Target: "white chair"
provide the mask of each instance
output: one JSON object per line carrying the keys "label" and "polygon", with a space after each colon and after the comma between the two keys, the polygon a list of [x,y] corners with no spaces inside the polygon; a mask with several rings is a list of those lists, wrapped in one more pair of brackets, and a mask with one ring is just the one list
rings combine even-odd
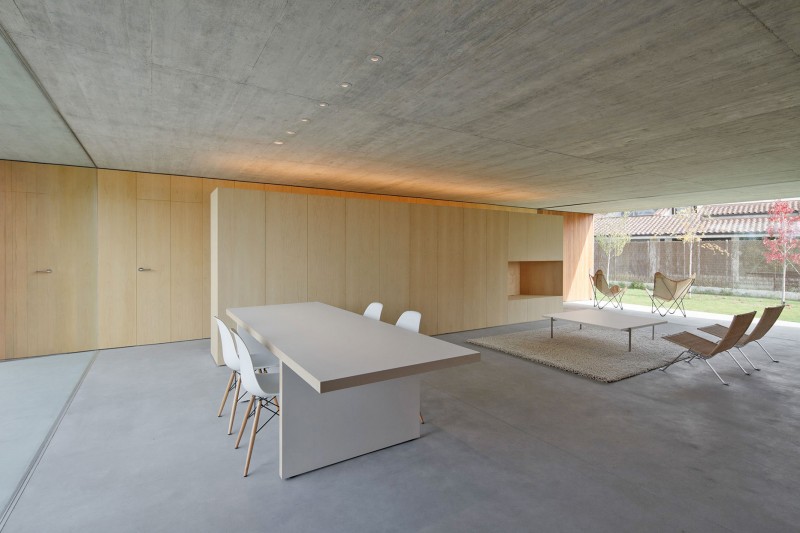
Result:
{"label": "white chair", "polygon": [[365,310],[363,314],[366,317],[376,320],[380,320],[381,315],[383,307],[383,304],[378,302],[374,302],[369,304]]}
{"label": "white chair", "polygon": [[[249,350],[243,340],[236,332],[231,332],[235,340],[241,366],[241,380],[247,392],[251,395],[249,400],[247,414],[243,421],[234,447],[238,448],[248,420],[252,415],[254,417],[243,476],[247,478],[256,434],[259,430],[259,419],[262,407],[272,413],[269,419],[263,424],[262,428],[279,413],[278,397],[280,393],[280,374],[256,374]],[[257,405],[253,409],[253,404],[257,401]]]}
{"label": "white chair", "polygon": [[[419,333],[421,318],[421,313],[414,311],[404,311],[397,321],[396,326],[412,332]],[[420,422],[423,424],[425,423],[422,413],[419,413]]]}
{"label": "white chair", "polygon": [[[214,317],[218,327],[224,364],[232,371],[218,411],[218,417],[221,416],[226,402],[231,391],[235,389],[235,394],[230,415],[228,429],[228,435],[232,434],[232,430],[238,401],[241,399],[240,394],[241,385],[240,372],[240,362],[232,335],[230,330],[218,317]],[[279,366],[271,366],[279,360],[270,352],[259,354],[259,356],[253,358],[253,364],[255,368],[271,371],[279,369]]]}
{"label": "white chair", "polygon": [[421,319],[421,314],[416,311],[406,311],[401,314],[395,325],[405,330],[412,331],[418,333],[419,331]]}

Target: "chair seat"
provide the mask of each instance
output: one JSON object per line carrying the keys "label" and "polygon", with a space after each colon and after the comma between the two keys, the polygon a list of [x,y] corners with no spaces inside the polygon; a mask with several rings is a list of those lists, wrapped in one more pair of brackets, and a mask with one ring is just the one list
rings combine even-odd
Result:
{"label": "chair seat", "polygon": [[[724,337],[727,333],[729,329],[728,327],[718,324],[714,324],[714,325],[698,328],[699,330],[714,336],[720,338]],[[737,347],[745,346],[749,341],[749,337],[747,333],[744,333],[736,345]]]}
{"label": "chair seat", "polygon": [[251,353],[251,355],[254,369],[259,369],[271,367],[280,367],[280,360],[270,351],[264,348],[264,350],[257,353]]}
{"label": "chair seat", "polygon": [[276,373],[257,373],[255,376],[261,390],[257,391],[247,389],[247,393],[262,397],[267,397],[278,396],[280,392],[280,375]]}
{"label": "chair seat", "polygon": [[683,347],[699,355],[707,355],[712,353],[717,348],[718,344],[696,335],[688,332],[683,332],[675,334],[662,337],[663,339]]}

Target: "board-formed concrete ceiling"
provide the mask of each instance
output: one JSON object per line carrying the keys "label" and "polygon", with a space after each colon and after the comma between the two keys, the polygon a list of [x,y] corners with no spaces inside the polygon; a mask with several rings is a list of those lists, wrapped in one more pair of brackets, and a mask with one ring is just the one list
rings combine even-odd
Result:
{"label": "board-formed concrete ceiling", "polygon": [[[0,0],[0,25],[96,166],[100,167],[587,212],[800,196],[800,3],[796,0],[641,0],[598,2],[579,0],[508,1],[340,0],[125,1],[121,0]],[[0,142],[5,140],[20,117],[0,115]],[[17,158],[20,149],[2,143],[0,158]],[[51,161],[53,151],[42,149],[42,161],[76,163],[66,152],[62,161]],[[43,140],[54,126],[43,116],[39,125]]]}

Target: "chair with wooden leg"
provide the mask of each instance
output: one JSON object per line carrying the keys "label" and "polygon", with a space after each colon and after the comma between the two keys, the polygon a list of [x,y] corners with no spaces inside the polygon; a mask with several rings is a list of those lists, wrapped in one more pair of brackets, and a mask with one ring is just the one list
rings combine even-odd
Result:
{"label": "chair with wooden leg", "polygon": [[[421,320],[421,313],[409,310],[402,313],[396,322],[396,326],[409,331],[419,333],[419,331]],[[425,423],[424,417],[420,411],[419,417],[421,424]]]}
{"label": "chair with wooden leg", "polygon": [[[279,414],[280,374],[256,374],[253,365],[250,353],[244,342],[237,333],[233,332],[241,366],[240,372],[241,376],[241,381],[245,389],[250,395],[247,411],[236,440],[235,448],[238,448],[249,418],[253,416],[253,421],[243,476],[247,477],[249,470],[256,434],[275,416]],[[260,414],[263,408],[273,414],[259,427]]]}
{"label": "chair with wooden leg", "polygon": [[750,375],[733,356],[730,351],[739,341],[751,323],[755,315],[755,311],[734,316],[725,336],[716,343],[689,332],[683,332],[661,337],[686,349],[673,360],[659,370],[665,371],[670,366],[681,360],[684,354],[689,353],[690,357],[686,358],[686,363],[698,357],[705,362],[724,385],[728,385],[711,365],[708,360],[718,353],[726,352],[746,375]]}
{"label": "chair with wooden leg", "polygon": [[[223,359],[224,362],[231,372],[217,415],[219,417],[221,416],[228,398],[231,391],[235,391],[234,398],[231,408],[228,427],[228,435],[232,434],[233,425],[235,417],[237,404],[241,397],[240,363],[231,330],[217,317],[214,317],[217,323],[220,337]],[[260,370],[267,369],[268,371],[279,370],[279,366],[274,366],[274,361],[278,361],[274,355],[270,353],[271,358],[265,355],[261,355],[253,358],[254,367]]]}
{"label": "chair with wooden leg", "polygon": [[380,320],[381,314],[382,314],[383,304],[379,302],[373,302],[368,305],[363,314],[363,316],[376,320]]}
{"label": "chair with wooden leg", "polygon": [[[741,348],[752,342],[756,343],[767,355],[773,362],[778,363],[765,348],[761,344],[759,340],[765,336],[776,322],[784,309],[785,305],[766,308],[765,309],[757,324],[750,333],[745,333],[736,345],[736,347],[739,351],[756,370],[759,370],[749,359],[746,355]],[[723,337],[727,332],[728,328],[725,325],[716,324],[700,328],[699,329],[716,337]]]}

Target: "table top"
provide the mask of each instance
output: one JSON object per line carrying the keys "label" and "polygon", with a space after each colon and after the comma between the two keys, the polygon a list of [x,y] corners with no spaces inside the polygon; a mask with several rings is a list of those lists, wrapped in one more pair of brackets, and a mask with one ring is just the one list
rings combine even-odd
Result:
{"label": "table top", "polygon": [[318,392],[323,393],[479,361],[479,352],[424,335],[408,331],[396,326],[318,302],[301,303],[235,308],[227,309],[228,316],[270,350]]}
{"label": "table top", "polygon": [[583,309],[585,310],[568,311],[543,315],[544,317],[567,321],[583,323],[584,324],[621,330],[635,329],[643,327],[653,326],[667,323],[667,321],[659,317],[655,318],[639,317],[622,314],[614,311],[604,311],[592,309]]}

